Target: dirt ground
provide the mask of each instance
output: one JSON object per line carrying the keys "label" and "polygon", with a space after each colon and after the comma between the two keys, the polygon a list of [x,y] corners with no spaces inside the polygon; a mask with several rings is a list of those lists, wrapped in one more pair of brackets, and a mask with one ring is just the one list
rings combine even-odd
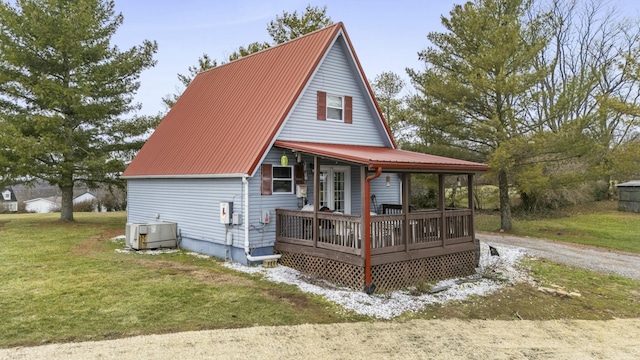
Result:
{"label": "dirt ground", "polygon": [[107,341],[57,344],[26,348],[0,349],[0,359],[202,359],[209,358],[232,359],[404,359],[640,359],[640,319],[607,321],[501,321],[415,320],[407,322],[387,322],[289,326],[283,327],[260,327],[177,333],[134,337]]}

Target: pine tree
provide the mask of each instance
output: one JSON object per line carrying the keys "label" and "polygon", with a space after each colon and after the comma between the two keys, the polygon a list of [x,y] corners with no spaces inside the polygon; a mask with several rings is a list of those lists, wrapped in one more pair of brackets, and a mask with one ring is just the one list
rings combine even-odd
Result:
{"label": "pine tree", "polygon": [[526,0],[478,0],[453,7],[449,18],[442,17],[442,23],[447,32],[432,32],[427,36],[433,46],[419,53],[419,58],[427,64],[424,72],[409,71],[410,77],[421,93],[421,111],[431,126],[448,137],[452,145],[469,149],[481,155],[491,166],[498,179],[500,193],[501,227],[506,230],[511,229],[511,210],[509,198],[510,172],[518,158],[518,152],[522,145],[527,143],[526,139],[533,124],[527,124],[521,116],[521,111],[527,107],[531,100],[531,91],[545,74],[545,69],[534,69],[534,61],[546,44],[546,39],[541,35],[539,18],[527,19],[533,1]]}
{"label": "pine tree", "polygon": [[29,183],[40,179],[59,187],[62,197],[61,220],[73,221],[73,188],[80,183],[92,187],[99,184],[116,182],[118,174],[124,170],[125,162],[143,145],[143,136],[153,125],[153,118],[130,118],[139,107],[132,99],[140,85],[139,78],[141,72],[155,64],[153,56],[157,50],[156,42],[144,41],[141,45],[122,51],[109,42],[123,21],[123,15],[114,13],[114,2],[107,0],[18,0],[0,2],[0,166],[6,177]]}

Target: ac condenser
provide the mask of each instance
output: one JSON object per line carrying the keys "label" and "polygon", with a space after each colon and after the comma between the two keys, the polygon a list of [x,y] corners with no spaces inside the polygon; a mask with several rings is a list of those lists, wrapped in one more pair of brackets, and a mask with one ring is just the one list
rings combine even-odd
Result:
{"label": "ac condenser", "polygon": [[163,248],[175,248],[177,245],[177,224],[169,222],[153,222],[149,223],[126,223],[126,246],[136,250]]}

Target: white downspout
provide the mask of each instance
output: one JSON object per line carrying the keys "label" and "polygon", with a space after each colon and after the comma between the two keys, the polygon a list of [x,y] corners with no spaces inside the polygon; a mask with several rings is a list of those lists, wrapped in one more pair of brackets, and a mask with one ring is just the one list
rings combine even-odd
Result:
{"label": "white downspout", "polygon": [[244,245],[245,253],[248,254],[249,252],[249,186],[247,176],[242,176],[242,182],[244,186],[244,225],[245,230],[244,239]]}
{"label": "white downspout", "polygon": [[248,261],[259,261],[275,259],[278,259],[282,256],[279,254],[275,255],[253,256],[250,255],[249,234],[249,183],[246,176],[242,176],[242,180],[244,187],[244,226],[245,230],[244,245],[245,254]]}

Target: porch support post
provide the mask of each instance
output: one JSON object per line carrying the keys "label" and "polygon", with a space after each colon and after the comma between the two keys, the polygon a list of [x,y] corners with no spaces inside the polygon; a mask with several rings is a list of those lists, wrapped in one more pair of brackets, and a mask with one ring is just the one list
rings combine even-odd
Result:
{"label": "porch support post", "polygon": [[402,204],[404,216],[403,227],[402,231],[405,245],[405,252],[409,252],[410,228],[410,221],[409,217],[411,196],[410,197],[411,179],[411,173],[402,173]]}
{"label": "porch support post", "polygon": [[365,231],[364,235],[365,241],[364,248],[365,246],[365,287],[364,289],[367,294],[372,294],[375,290],[375,285],[371,283],[371,237],[370,214],[370,181],[380,176],[382,172],[382,167],[378,167],[376,173],[373,175],[366,177],[364,187],[365,185],[365,209],[367,209],[363,215]]}
{"label": "porch support post", "polygon": [[441,238],[441,244],[443,248],[445,246],[446,232],[446,219],[445,196],[445,188],[444,184],[445,174],[438,174],[439,184],[439,208],[441,212],[440,226],[441,228],[440,234]]}
{"label": "porch support post", "polygon": [[361,213],[360,220],[361,218],[360,226],[360,230],[359,234],[361,234],[360,245],[361,254],[360,252],[361,258],[365,258],[364,243],[365,226],[367,225],[364,220],[365,220],[364,214],[370,212],[370,208],[367,208],[366,205],[367,201],[366,200],[367,197],[365,193],[364,185],[366,181],[367,173],[367,169],[363,164],[360,168],[360,175],[361,193],[360,191],[361,199]]}
{"label": "porch support post", "polygon": [[473,190],[474,192],[473,184],[474,174],[468,174],[468,201],[469,207],[471,211],[471,214],[469,222],[469,228],[468,230],[473,242],[475,243],[475,239],[474,218],[475,214],[474,213],[474,197]]}
{"label": "porch support post", "polygon": [[312,231],[313,237],[313,247],[317,249],[318,233],[319,225],[318,220],[318,216],[320,193],[319,185],[320,183],[320,171],[319,160],[317,156],[314,156],[314,177],[313,181],[314,185],[314,200],[313,221]]}

